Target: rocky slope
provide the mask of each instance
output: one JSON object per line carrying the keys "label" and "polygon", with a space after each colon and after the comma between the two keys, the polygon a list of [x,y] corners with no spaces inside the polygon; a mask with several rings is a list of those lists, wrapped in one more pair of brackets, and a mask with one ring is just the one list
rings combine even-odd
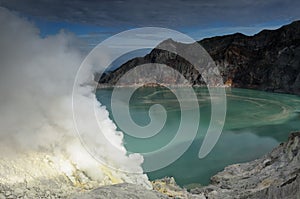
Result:
{"label": "rocky slope", "polygon": [[259,198],[286,199],[300,199],[300,132],[296,133],[292,133],[289,138],[288,142],[281,144],[270,153],[259,159],[247,163],[231,165],[227,167],[221,172],[211,178],[211,185],[202,188],[198,188],[191,191],[193,193],[204,193],[206,197],[210,199],[225,198],[251,198],[255,199]]}
{"label": "rocky slope", "polygon": [[300,132],[291,134],[287,142],[281,144],[268,154],[261,158],[247,163],[231,165],[227,167],[221,172],[211,178],[211,183],[209,186],[193,189],[189,192],[177,186],[173,178],[167,178],[152,182],[154,191],[145,190],[138,186],[130,184],[121,184],[113,186],[101,187],[90,192],[78,195],[72,198],[82,199],[87,198],[153,198],[153,199],[160,198],[209,199],[265,199],[300,199]]}
{"label": "rocky slope", "polygon": [[90,192],[85,193],[76,195],[77,196],[72,197],[72,199],[141,199],[168,199],[169,197],[163,194],[156,191],[149,190],[145,190],[143,187],[137,186],[133,184],[123,183],[125,184],[119,184],[111,186],[104,186],[96,189]]}
{"label": "rocky slope", "polygon": [[[282,27],[276,30],[264,30],[253,36],[247,36],[239,33],[223,36],[204,39],[198,42],[202,46],[203,46],[210,55],[219,69],[225,83],[230,86],[245,88],[252,88],[277,92],[294,93],[300,93],[300,21],[296,21],[288,25]],[[114,85],[125,73],[136,66],[147,63],[158,63],[165,64],[179,71],[188,81],[194,85],[203,85],[204,83],[200,75],[191,64],[179,56],[172,53],[157,49],[153,49],[150,53],[143,57],[133,59],[125,63],[117,69],[101,77],[98,83],[103,84]],[[188,45],[178,43],[168,39],[164,44],[168,43],[172,46],[176,46],[176,48],[188,47]],[[176,83],[176,77],[171,77],[167,74],[163,77],[171,83]]]}

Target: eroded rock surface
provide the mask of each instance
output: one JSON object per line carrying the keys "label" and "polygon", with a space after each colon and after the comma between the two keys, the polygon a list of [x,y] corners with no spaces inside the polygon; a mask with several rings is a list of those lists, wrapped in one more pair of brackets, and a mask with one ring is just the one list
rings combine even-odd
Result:
{"label": "eroded rock surface", "polygon": [[77,195],[71,198],[73,199],[120,199],[165,199],[169,198],[167,196],[155,191],[150,190],[146,190],[143,187],[132,184],[126,183],[122,183],[124,184],[119,184],[108,186],[104,186],[96,189],[90,192]]}

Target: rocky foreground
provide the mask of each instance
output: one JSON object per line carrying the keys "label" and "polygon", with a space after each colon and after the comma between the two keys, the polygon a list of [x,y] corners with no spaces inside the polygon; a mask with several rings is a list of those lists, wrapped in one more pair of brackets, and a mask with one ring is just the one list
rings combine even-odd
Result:
{"label": "rocky foreground", "polygon": [[[286,143],[281,144],[268,154],[261,158],[247,163],[231,165],[227,167],[221,172],[211,178],[211,184],[207,186],[194,188],[188,191],[178,186],[173,178],[169,177],[152,182],[152,190],[141,184],[132,181],[133,184],[123,183],[129,180],[117,180],[113,173],[106,169],[98,170],[107,172],[106,180],[99,181],[91,179],[87,173],[79,169],[63,156],[59,156],[56,154],[45,153],[32,154],[29,156],[19,156],[12,159],[1,159],[0,170],[0,199],[29,198],[45,198],[100,199],[120,199],[156,199],[161,198],[165,199],[170,198],[193,199],[229,199],[234,198],[238,199],[242,198],[259,199],[300,199],[300,132],[290,134],[289,139]],[[114,185],[110,184],[121,183]]]}
{"label": "rocky foreground", "polygon": [[256,199],[300,199],[300,132],[290,134],[288,142],[281,144],[268,154],[261,158],[247,163],[232,165],[227,167],[221,172],[211,178],[211,185],[197,188],[187,191],[177,186],[175,182],[172,178],[167,178],[152,182],[154,190],[146,190],[142,187],[131,184],[121,184],[110,186],[101,187],[89,192],[75,196],[73,198],[80,199],[95,198],[99,199],[110,198],[121,198],[125,199],[134,198],[138,199],[141,198],[145,199],[172,198],[210,199],[230,199],[234,198],[239,199],[243,198]]}
{"label": "rocky foreground", "polygon": [[79,193],[84,193],[103,186],[126,182],[131,183],[135,186],[143,187],[143,190],[148,189],[152,187],[146,175],[140,174],[132,174],[130,175],[123,172],[119,172],[103,165],[101,165],[91,157],[87,156],[90,154],[81,153],[82,149],[77,151],[76,156],[85,158],[80,159],[85,165],[81,165],[67,154],[62,152],[48,149],[41,149],[38,151],[23,151],[12,152],[10,147],[8,151],[5,151],[6,148],[0,145],[0,199],[13,199],[17,198],[28,199],[45,198],[49,199],[64,198],[68,198]]}

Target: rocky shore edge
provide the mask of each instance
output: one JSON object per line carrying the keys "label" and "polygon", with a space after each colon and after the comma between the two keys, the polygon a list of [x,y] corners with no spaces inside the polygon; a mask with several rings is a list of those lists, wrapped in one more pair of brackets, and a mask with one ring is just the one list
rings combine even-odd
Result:
{"label": "rocky shore edge", "polygon": [[166,198],[197,199],[240,199],[244,198],[253,199],[272,199],[300,199],[300,131],[289,134],[288,142],[282,143],[271,152],[256,160],[246,163],[230,165],[220,172],[211,178],[211,184],[207,186],[194,188],[189,191],[178,186],[173,178],[169,177],[151,182],[154,190],[147,190],[140,186],[132,184],[120,184],[100,187],[89,192],[70,197],[76,199],[85,199],[89,198],[94,199],[120,198],[125,199],[139,198],[150,199]]}

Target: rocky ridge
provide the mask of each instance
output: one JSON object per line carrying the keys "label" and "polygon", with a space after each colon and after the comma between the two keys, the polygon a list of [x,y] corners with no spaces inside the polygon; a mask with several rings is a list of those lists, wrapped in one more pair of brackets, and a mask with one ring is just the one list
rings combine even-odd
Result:
{"label": "rocky ridge", "polygon": [[[204,39],[198,42],[209,54],[218,68],[225,84],[228,86],[244,88],[253,88],[257,89],[278,92],[293,93],[300,94],[300,21],[295,21],[276,30],[264,30],[252,36],[247,36],[240,33],[235,34]],[[187,61],[176,54],[155,48],[150,53],[143,57],[134,58],[125,63],[115,70],[102,76],[98,82],[102,85],[114,86],[121,77],[128,71],[136,66],[148,63],[156,63],[165,64],[177,70],[181,74],[193,85],[205,85],[203,79],[197,70]],[[163,44],[168,44],[179,49],[183,47],[189,48],[189,44],[182,44],[169,39],[163,42]],[[161,78],[166,80],[171,84],[176,84],[176,77],[171,74],[164,74]],[[127,83],[131,85],[136,81],[143,77],[138,77],[132,82]],[[152,69],[146,69],[145,74]]]}

